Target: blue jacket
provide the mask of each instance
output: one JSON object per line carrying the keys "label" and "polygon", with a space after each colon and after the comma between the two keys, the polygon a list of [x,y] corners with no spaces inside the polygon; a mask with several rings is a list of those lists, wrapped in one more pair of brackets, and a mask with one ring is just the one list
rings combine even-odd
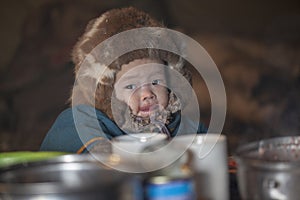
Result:
{"label": "blue jacket", "polygon": [[[60,114],[51,128],[44,139],[40,148],[41,151],[58,151],[76,153],[86,153],[91,147],[104,138],[111,139],[118,136],[127,134],[119,128],[119,127],[102,112],[90,106],[84,105],[80,105],[75,107],[67,109]],[[167,127],[170,131],[173,138],[178,132],[180,126],[181,118],[180,114],[177,114],[172,122]],[[205,127],[202,123],[197,123],[189,122],[185,124],[189,126],[194,126],[198,133],[206,133],[207,129]],[[181,128],[185,130],[187,129]]]}

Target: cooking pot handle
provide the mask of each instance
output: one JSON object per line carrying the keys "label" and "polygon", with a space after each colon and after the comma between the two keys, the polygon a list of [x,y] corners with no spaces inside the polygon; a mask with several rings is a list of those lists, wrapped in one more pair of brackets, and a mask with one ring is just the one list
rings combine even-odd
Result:
{"label": "cooking pot handle", "polygon": [[280,191],[280,182],[276,180],[268,178],[269,179],[265,179],[263,183],[264,190],[266,193],[266,197],[267,195],[268,199],[277,200],[288,200],[287,196]]}

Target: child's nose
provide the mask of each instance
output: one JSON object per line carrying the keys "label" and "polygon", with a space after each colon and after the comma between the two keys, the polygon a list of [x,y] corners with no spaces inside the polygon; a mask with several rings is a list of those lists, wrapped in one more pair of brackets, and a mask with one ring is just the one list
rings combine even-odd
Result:
{"label": "child's nose", "polygon": [[140,89],[140,96],[142,101],[153,99],[155,99],[155,95],[152,90],[150,85],[147,84],[147,85],[142,86]]}

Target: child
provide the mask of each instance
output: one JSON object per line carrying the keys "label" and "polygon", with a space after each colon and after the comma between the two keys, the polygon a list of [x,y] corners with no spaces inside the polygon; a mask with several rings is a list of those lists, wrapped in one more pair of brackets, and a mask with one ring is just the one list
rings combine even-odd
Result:
{"label": "child", "polygon": [[[169,81],[170,73],[168,69],[172,68],[181,74],[189,81],[191,81],[191,77],[182,58],[172,53],[161,50],[151,49],[140,49],[124,54],[108,65],[100,61],[90,53],[98,44],[115,35],[124,31],[145,27],[163,27],[163,25],[153,19],[147,14],[134,8],[130,7],[129,8],[115,9],[108,11],[98,18],[91,21],[88,25],[84,33],[75,46],[73,52],[73,61],[75,64],[75,72],[78,79],[74,86],[71,99],[72,103],[72,107],[61,113],[47,134],[41,146],[40,150],[47,151],[58,151],[84,153],[91,151],[110,151],[109,140],[117,136],[134,133],[149,132],[161,132],[171,137],[176,135],[181,122],[181,110],[183,105],[172,90],[167,86]],[[203,133],[207,131],[201,123],[197,123],[197,133]],[[80,69],[85,62],[88,67],[86,72],[82,73]]]}

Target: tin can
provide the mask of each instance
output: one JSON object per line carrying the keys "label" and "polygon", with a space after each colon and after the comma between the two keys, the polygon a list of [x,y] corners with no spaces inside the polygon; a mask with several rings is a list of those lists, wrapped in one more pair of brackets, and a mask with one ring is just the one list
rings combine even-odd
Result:
{"label": "tin can", "polygon": [[187,176],[185,177],[179,177],[159,176],[149,178],[146,182],[145,189],[145,194],[146,200],[196,200],[196,196],[194,183],[192,178]]}

